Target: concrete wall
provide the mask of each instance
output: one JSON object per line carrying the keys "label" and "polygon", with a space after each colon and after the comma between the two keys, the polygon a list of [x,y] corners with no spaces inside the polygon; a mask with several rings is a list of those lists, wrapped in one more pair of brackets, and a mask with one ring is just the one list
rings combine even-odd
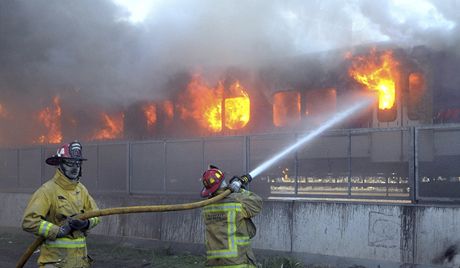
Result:
{"label": "concrete wall", "polygon": [[[368,267],[399,267],[399,264],[410,263],[430,265],[437,256],[453,243],[460,241],[460,208],[452,206],[425,206],[419,205],[344,203],[328,202],[279,201],[265,201],[262,213],[254,219],[258,229],[258,233],[254,240],[253,247],[262,250],[272,250],[292,253],[298,256],[304,256],[306,260],[325,261],[361,263],[366,263]],[[203,246],[203,224],[200,216],[201,210],[188,210],[190,211],[159,213],[123,215],[105,217],[100,225],[92,233],[116,237],[146,238],[164,242],[175,242]],[[0,193],[0,227],[16,227],[20,225],[22,214],[31,194],[17,193]],[[172,198],[121,196],[123,197],[103,196],[96,196],[96,201],[101,208],[136,205],[159,204],[167,203]],[[177,199],[173,203],[185,203],[197,200]]]}

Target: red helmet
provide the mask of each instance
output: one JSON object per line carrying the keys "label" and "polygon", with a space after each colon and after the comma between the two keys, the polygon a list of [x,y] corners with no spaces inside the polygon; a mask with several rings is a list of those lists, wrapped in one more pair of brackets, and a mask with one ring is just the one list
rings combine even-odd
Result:
{"label": "red helmet", "polygon": [[201,192],[201,196],[204,197],[209,197],[218,190],[225,178],[224,173],[216,167],[214,166],[210,166],[209,169],[204,172],[202,176],[202,182],[204,186],[204,187]]}
{"label": "red helmet", "polygon": [[82,147],[80,143],[81,142],[75,141],[70,143],[62,145],[57,151],[56,155],[54,155],[46,159],[46,163],[50,165],[56,166],[60,164],[62,159],[71,159],[76,160],[85,161],[88,159],[82,158]]}

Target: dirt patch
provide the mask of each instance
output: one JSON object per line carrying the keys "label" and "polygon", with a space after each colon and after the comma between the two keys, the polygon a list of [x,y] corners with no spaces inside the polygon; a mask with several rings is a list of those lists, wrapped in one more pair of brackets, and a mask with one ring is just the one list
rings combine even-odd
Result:
{"label": "dirt patch", "polygon": [[[178,255],[172,254],[168,249],[160,250],[148,250],[131,247],[126,246],[122,244],[105,243],[104,241],[98,241],[92,240],[88,245],[88,251],[90,255],[95,261],[93,267],[98,268],[103,268],[124,267],[128,268],[143,267],[173,268],[186,267],[194,268],[203,267],[205,259],[204,256],[199,256],[185,253]],[[34,239],[32,235],[25,233],[0,230],[0,267],[14,267],[21,255]],[[36,261],[39,255],[37,251],[28,262],[25,268],[36,267]]]}
{"label": "dirt patch", "polygon": [[[116,267],[133,268],[144,267],[167,268],[195,268],[204,267],[205,259],[204,255],[191,254],[186,252],[178,254],[169,248],[158,249],[152,250],[135,247],[121,243],[110,243],[101,239],[91,239],[88,243],[88,251],[90,255],[95,261],[92,267],[97,268],[111,268]],[[24,232],[0,229],[0,267],[14,267],[17,261],[25,250],[34,240],[33,236]],[[260,267],[267,268],[334,268],[333,266],[321,265],[305,265],[297,260],[282,256],[260,256],[259,261]],[[37,251],[29,261],[25,267],[27,268],[36,267],[36,262],[38,255]]]}

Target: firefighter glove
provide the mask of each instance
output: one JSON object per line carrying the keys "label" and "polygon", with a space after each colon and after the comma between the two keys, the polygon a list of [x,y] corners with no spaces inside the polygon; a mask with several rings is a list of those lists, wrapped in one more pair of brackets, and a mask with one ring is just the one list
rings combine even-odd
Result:
{"label": "firefighter glove", "polygon": [[237,180],[238,180],[242,183],[241,179],[237,176],[234,176],[230,179],[229,184],[230,184]]}
{"label": "firefighter glove", "polygon": [[72,218],[69,220],[69,224],[72,230],[81,230],[88,229],[89,225],[89,220],[81,220]]}
{"label": "firefighter glove", "polygon": [[234,179],[235,177],[233,177],[229,185],[228,186],[229,189],[233,192],[239,192],[242,185],[241,181],[239,179],[238,177],[235,178],[238,178],[238,179]]}
{"label": "firefighter glove", "polygon": [[72,230],[71,225],[70,227],[69,221],[66,221],[64,225],[60,226],[59,230],[56,236],[56,238],[61,238],[67,236]]}

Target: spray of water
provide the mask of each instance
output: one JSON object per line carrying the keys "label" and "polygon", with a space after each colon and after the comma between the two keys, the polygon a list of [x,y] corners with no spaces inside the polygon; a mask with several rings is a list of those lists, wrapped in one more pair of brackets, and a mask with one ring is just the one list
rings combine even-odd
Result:
{"label": "spray of water", "polygon": [[348,108],[343,111],[338,113],[319,127],[300,139],[295,143],[289,146],[260,165],[253,170],[249,173],[253,178],[257,176],[262,172],[279,160],[297,148],[312,140],[326,130],[330,128],[337,123],[342,121],[349,116],[368,105],[372,100],[366,99],[361,101],[354,104]]}

